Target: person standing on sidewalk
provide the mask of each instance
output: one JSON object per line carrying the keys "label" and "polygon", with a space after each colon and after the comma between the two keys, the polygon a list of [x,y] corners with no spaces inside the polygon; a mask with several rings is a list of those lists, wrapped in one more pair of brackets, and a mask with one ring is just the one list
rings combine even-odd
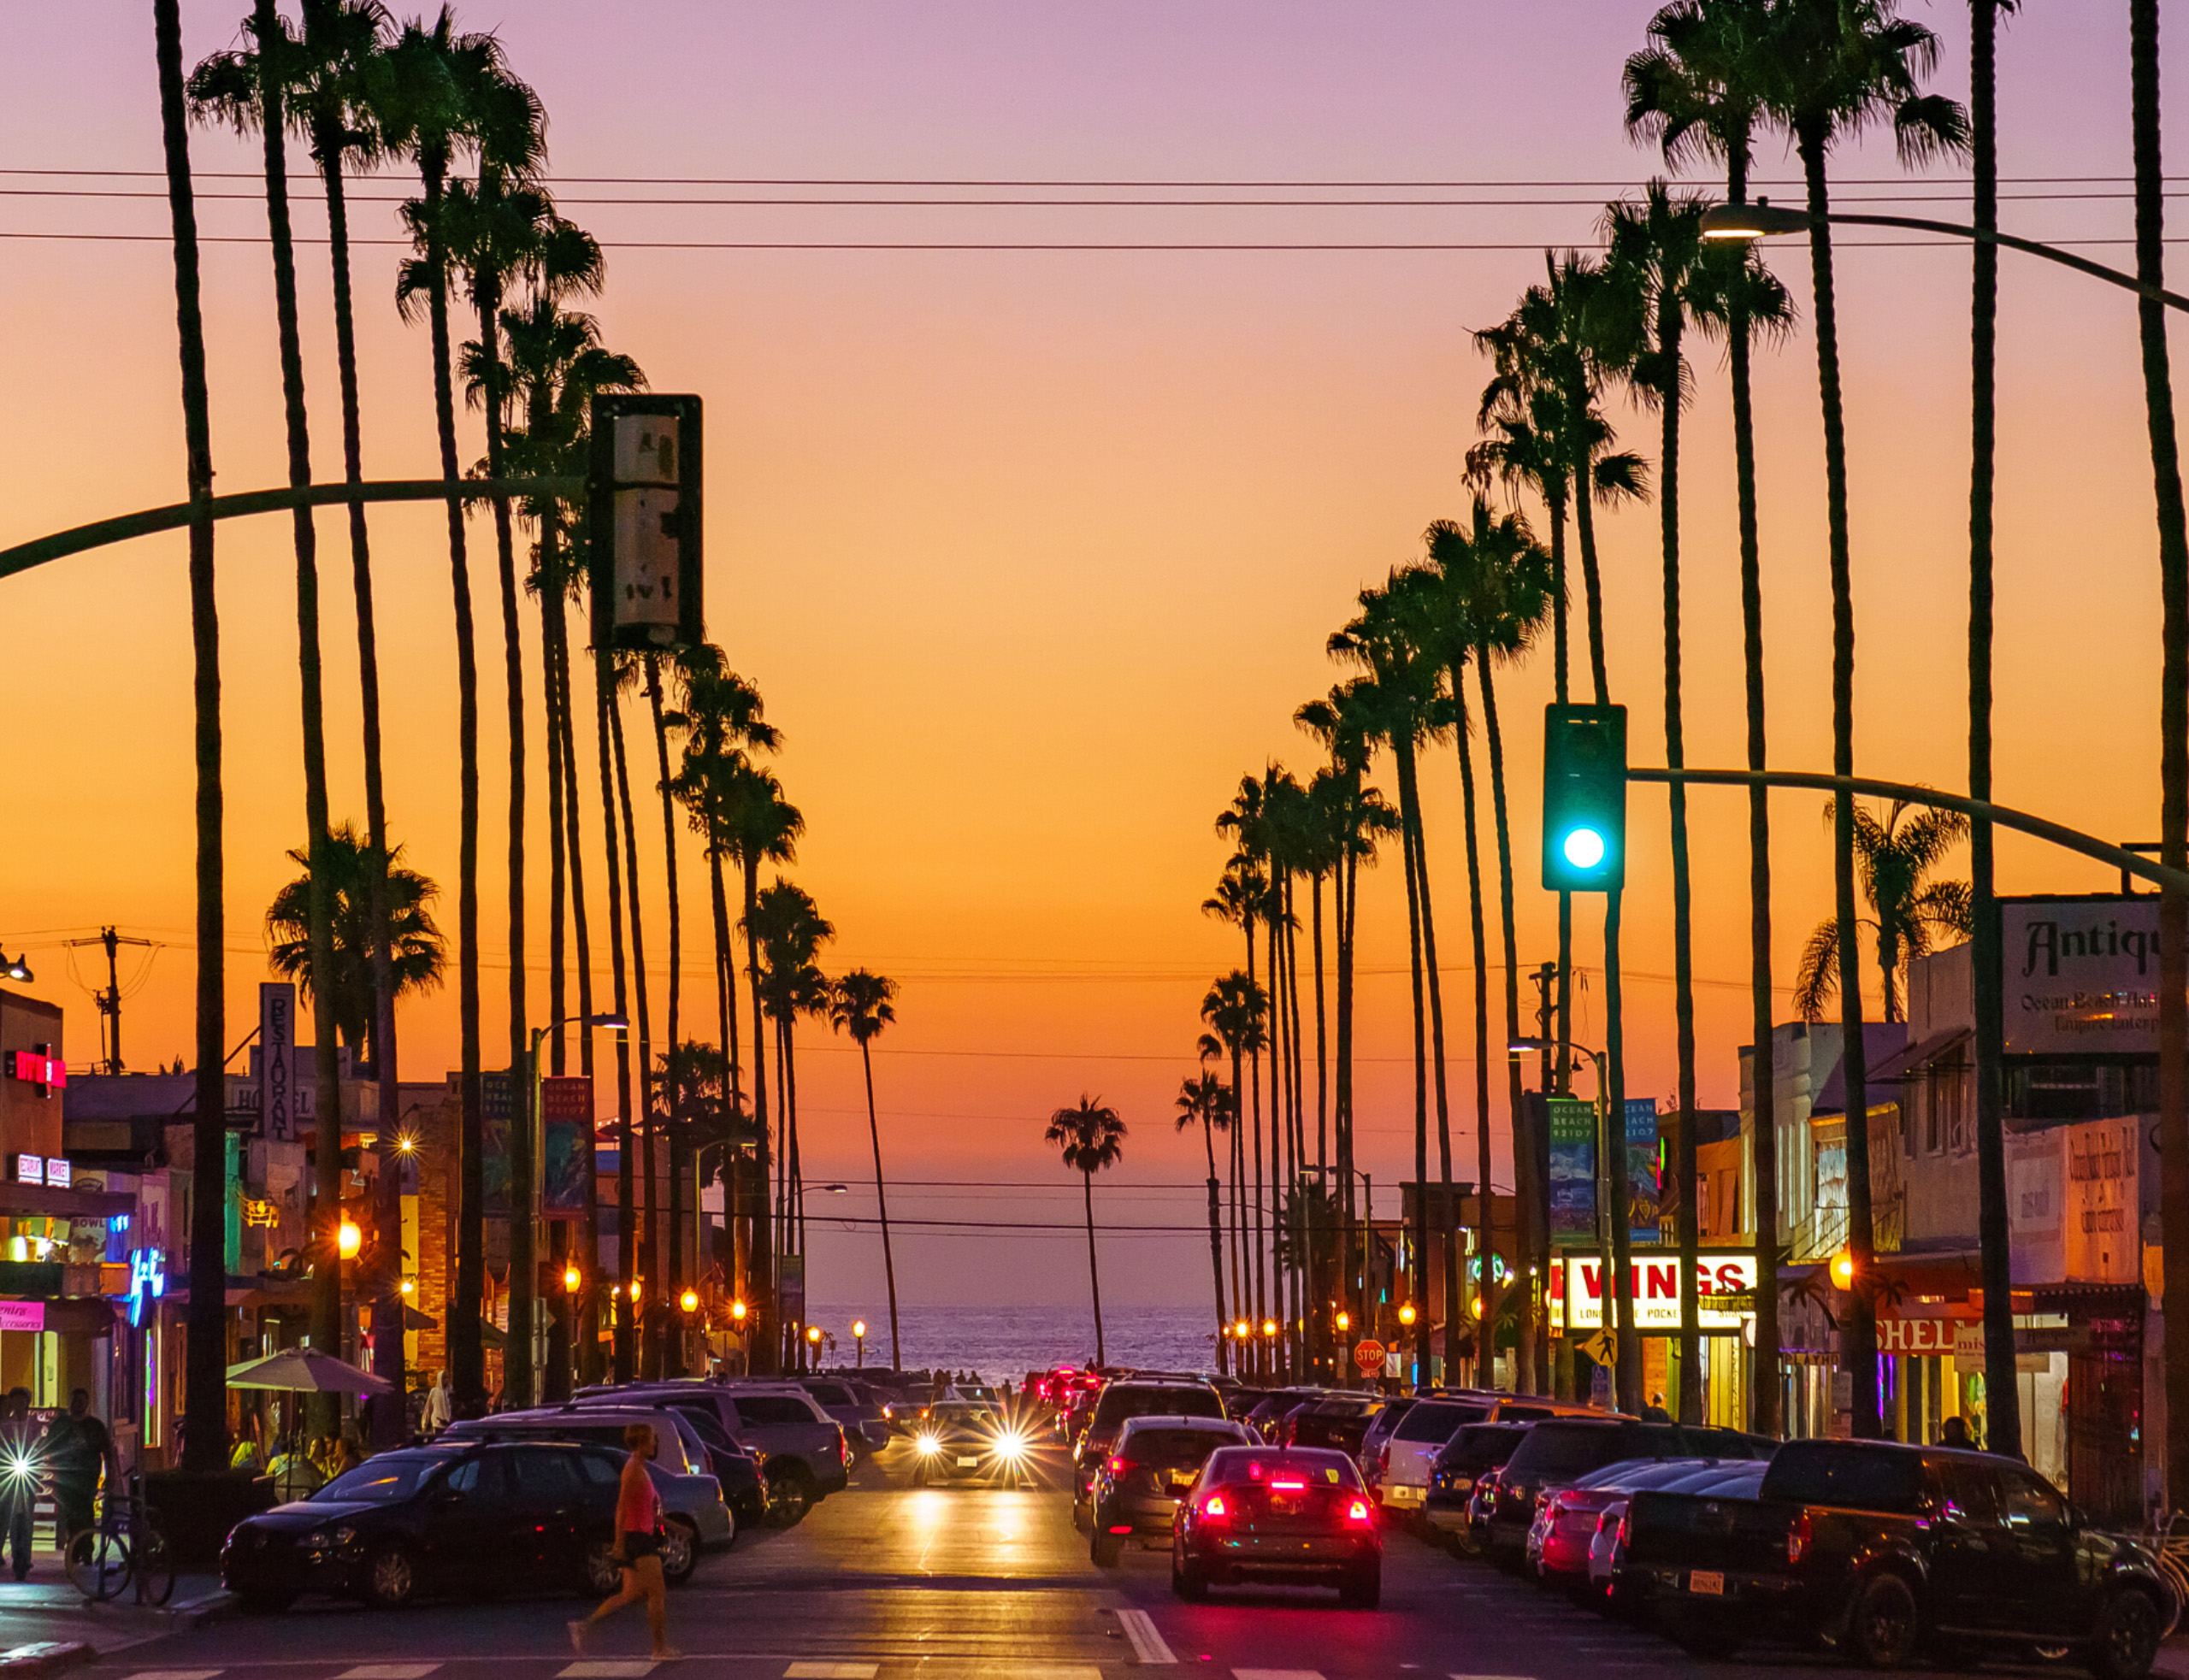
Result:
{"label": "person standing on sidewalk", "polygon": [[631,1451],[622,1474],[616,1516],[617,1544],[612,1555],[622,1566],[622,1586],[618,1594],[602,1603],[588,1618],[568,1624],[573,1652],[581,1655],[589,1630],[594,1624],[643,1597],[646,1602],[655,1661],[675,1660],[681,1653],[668,1643],[666,1627],[666,1587],[659,1551],[659,1505],[648,1466],[658,1446],[652,1427],[634,1424],[624,1431],[624,1442]]}
{"label": "person standing on sidewalk", "polygon": [[44,1471],[42,1448],[35,1423],[30,1417],[30,1391],[18,1385],[8,1393],[4,1415],[0,1415],[0,1503],[4,1503],[6,1529],[0,1540],[12,1553],[13,1577],[20,1583],[32,1572],[32,1512]]}
{"label": "person standing on sidewalk", "polygon": [[103,1423],[91,1413],[89,1392],[80,1388],[73,1389],[68,1411],[53,1418],[42,1446],[54,1478],[56,1547],[64,1552],[68,1537],[93,1525],[96,1493],[102,1471],[113,1468],[112,1439]]}

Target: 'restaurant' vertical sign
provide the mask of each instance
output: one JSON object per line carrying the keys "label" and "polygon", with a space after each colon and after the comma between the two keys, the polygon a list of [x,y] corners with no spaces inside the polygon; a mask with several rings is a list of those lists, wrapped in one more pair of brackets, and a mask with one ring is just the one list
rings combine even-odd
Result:
{"label": "'restaurant' vertical sign", "polygon": [[260,1047],[262,1134],[269,1140],[286,1142],[293,1139],[296,1103],[294,1075],[296,987],[291,982],[264,982],[260,985],[259,1044]]}

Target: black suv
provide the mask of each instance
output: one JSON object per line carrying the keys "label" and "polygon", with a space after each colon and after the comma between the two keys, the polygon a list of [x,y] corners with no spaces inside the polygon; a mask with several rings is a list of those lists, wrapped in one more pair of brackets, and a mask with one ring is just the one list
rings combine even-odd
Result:
{"label": "black suv", "polygon": [[1094,1479],[1129,1418],[1156,1415],[1223,1419],[1227,1416],[1224,1403],[1213,1385],[1201,1382],[1154,1382],[1126,1379],[1109,1382],[1096,1399],[1089,1420],[1075,1448],[1073,1519],[1076,1528],[1084,1529],[1089,1521]]}

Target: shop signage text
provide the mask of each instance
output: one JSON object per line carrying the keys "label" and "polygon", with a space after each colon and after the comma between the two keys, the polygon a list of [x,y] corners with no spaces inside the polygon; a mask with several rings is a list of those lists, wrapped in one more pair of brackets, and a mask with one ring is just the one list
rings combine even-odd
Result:
{"label": "shop signage text", "polygon": [[22,1184],[42,1185],[62,1188],[71,1188],[73,1176],[71,1164],[64,1158],[47,1158],[24,1152],[12,1158],[12,1175],[15,1182]]}
{"label": "shop signage text", "polygon": [[2156,894],[2080,899],[2008,899],[2000,901],[2005,1047],[2009,1055],[2156,1052],[2159,921]]}
{"label": "shop signage text", "polygon": [[141,1326],[147,1301],[163,1298],[166,1278],[163,1251],[154,1247],[133,1250],[129,1260],[130,1270],[128,1317],[132,1327]]}
{"label": "shop signage text", "polygon": [[0,1331],[40,1332],[44,1329],[45,1304],[42,1301],[0,1300]]}
{"label": "shop signage text", "polygon": [[[1752,1295],[1757,1276],[1753,1256],[1705,1257],[1697,1261],[1698,1328],[1712,1330],[1738,1330],[1753,1313]],[[1679,1322],[1679,1264],[1677,1258],[1637,1257],[1631,1264],[1635,1325],[1641,1329],[1677,1329]],[[1563,1261],[1567,1331],[1598,1329],[1602,1324],[1602,1264],[1597,1259],[1569,1254]],[[1740,1305],[1713,1300],[1720,1296],[1742,1296]]]}
{"label": "shop signage text", "polygon": [[67,1082],[65,1065],[61,1058],[49,1053],[49,1046],[40,1046],[32,1050],[9,1052],[4,1058],[9,1077],[38,1086],[40,1096],[50,1097],[53,1090],[65,1087]]}

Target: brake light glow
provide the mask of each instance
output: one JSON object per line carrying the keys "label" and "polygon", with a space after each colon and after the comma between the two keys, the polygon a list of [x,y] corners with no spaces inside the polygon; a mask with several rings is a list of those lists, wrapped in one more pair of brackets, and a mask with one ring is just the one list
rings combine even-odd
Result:
{"label": "brake light glow", "polygon": [[1226,1518],[1229,1514],[1228,1507],[1221,1494],[1211,1494],[1201,1503],[1200,1514],[1206,1518]]}
{"label": "brake light glow", "polygon": [[1124,1473],[1137,1467],[1134,1462],[1122,1456],[1112,1456],[1107,1461],[1107,1468],[1113,1475]]}
{"label": "brake light glow", "polygon": [[1627,1516],[1622,1512],[1617,1526],[1614,1539],[1615,1546],[1622,1551],[1627,1547],[1629,1530]]}
{"label": "brake light glow", "polygon": [[1372,1521],[1372,1517],[1369,1506],[1363,1500],[1355,1498],[1350,1502],[1347,1513],[1347,1520],[1350,1523],[1366,1524]]}
{"label": "brake light glow", "polygon": [[1307,1485],[1304,1480],[1273,1479],[1271,1485],[1274,1491],[1285,1492],[1304,1492]]}
{"label": "brake light glow", "polygon": [[1811,1522],[1808,1513],[1805,1510],[1790,1528],[1786,1541],[1787,1557],[1790,1564],[1798,1564],[1812,1545],[1814,1537]]}

